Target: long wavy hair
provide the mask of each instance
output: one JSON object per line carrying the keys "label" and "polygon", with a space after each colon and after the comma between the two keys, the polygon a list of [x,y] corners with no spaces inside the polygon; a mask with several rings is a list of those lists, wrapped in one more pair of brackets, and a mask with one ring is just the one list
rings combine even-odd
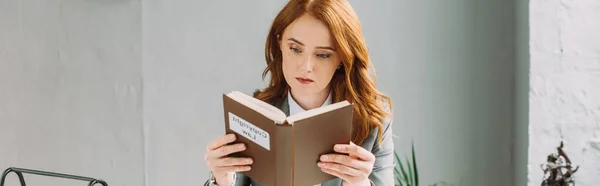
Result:
{"label": "long wavy hair", "polygon": [[[270,73],[270,83],[265,89],[254,91],[254,97],[271,104],[279,104],[285,99],[290,88],[284,77],[282,67],[282,52],[279,45],[279,37],[283,35],[285,28],[302,15],[308,13],[327,24],[332,35],[343,66],[335,72],[330,82],[333,102],[346,100],[353,104],[354,109],[352,139],[355,144],[362,144],[376,126],[379,130],[377,143],[381,144],[384,117],[391,116],[391,99],[376,89],[375,72],[368,55],[368,51],[363,37],[359,20],[353,9],[346,0],[290,0],[274,19],[266,40],[265,55],[267,65],[262,75],[263,80]],[[373,78],[368,74],[371,69]]]}

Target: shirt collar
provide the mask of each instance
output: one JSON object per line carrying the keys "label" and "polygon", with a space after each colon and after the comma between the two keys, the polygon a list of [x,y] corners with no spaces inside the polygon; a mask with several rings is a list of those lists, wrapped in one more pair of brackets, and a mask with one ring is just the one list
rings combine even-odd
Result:
{"label": "shirt collar", "polygon": [[[301,112],[306,111],[301,107],[299,105],[293,98],[290,91],[288,91],[288,102],[290,115],[293,115]],[[332,96],[331,92],[330,92],[326,100],[321,107],[328,105],[332,103]]]}

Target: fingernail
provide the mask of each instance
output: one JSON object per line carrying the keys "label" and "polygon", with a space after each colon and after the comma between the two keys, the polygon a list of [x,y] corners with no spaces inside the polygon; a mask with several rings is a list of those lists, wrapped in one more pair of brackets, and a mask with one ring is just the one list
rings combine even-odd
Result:
{"label": "fingernail", "polygon": [[323,163],[319,162],[318,165],[320,167],[324,166],[323,165]]}
{"label": "fingernail", "polygon": [[328,158],[328,156],[326,155],[324,155],[320,157],[324,160],[327,160]]}
{"label": "fingernail", "polygon": [[240,149],[244,149],[246,147],[243,145],[239,145],[238,148]]}
{"label": "fingernail", "polygon": [[246,159],[247,164],[248,163],[252,163],[252,159]]}
{"label": "fingernail", "polygon": [[235,139],[235,135],[231,134],[230,134],[228,138],[231,140],[234,140]]}
{"label": "fingernail", "polygon": [[342,149],[341,146],[337,145],[334,146],[335,150],[341,150]]}

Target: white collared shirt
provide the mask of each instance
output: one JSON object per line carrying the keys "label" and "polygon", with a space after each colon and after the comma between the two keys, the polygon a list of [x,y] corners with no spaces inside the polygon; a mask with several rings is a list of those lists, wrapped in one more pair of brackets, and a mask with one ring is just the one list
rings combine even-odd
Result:
{"label": "white collared shirt", "polygon": [[[306,111],[294,100],[291,94],[292,93],[288,91],[288,96],[289,114],[290,116],[298,113]],[[332,104],[332,96],[331,92],[330,92],[326,100],[321,106],[321,107]]]}
{"label": "white collared shirt", "polygon": [[[305,111],[293,98],[291,95],[291,92],[288,91],[288,102],[290,115],[292,115]],[[322,105],[321,107],[331,104],[332,104],[332,96],[331,92],[330,92],[326,100]],[[321,186],[320,182],[319,184],[314,185],[316,186]]]}

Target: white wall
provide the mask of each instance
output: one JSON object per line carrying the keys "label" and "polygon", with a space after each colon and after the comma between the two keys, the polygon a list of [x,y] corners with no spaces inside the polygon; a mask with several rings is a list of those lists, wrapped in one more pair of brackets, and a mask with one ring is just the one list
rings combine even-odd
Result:
{"label": "white wall", "polygon": [[222,94],[233,90],[237,90],[250,94],[252,90],[263,87],[260,75],[266,64],[264,60],[264,42],[271,21],[284,2],[275,3],[242,1],[201,1],[189,0],[169,1],[149,0],[143,2],[143,11],[144,75],[144,113],[147,153],[147,186],[182,185],[191,185],[207,180],[208,170],[204,161],[205,146],[208,142],[225,133],[222,105]]}
{"label": "white wall", "polygon": [[514,3],[510,1],[487,1],[461,0],[455,1],[427,0],[425,1],[352,1],[362,21],[373,60],[378,73],[378,87],[394,99],[396,121],[394,131],[400,138],[396,140],[396,148],[402,153],[410,154],[410,140],[414,139],[422,185],[431,184],[440,180],[460,185],[510,185],[512,181],[511,142],[510,138],[513,120],[513,96],[514,56],[513,52],[514,22]]}
{"label": "white wall", "polygon": [[529,143],[528,139],[529,115],[529,64],[530,58],[529,51],[530,47],[529,43],[529,0],[516,0],[516,10],[515,15],[516,19],[515,24],[515,98],[515,104],[514,115],[515,119],[512,137],[513,148],[513,164],[514,186],[525,186],[528,182],[528,147]]}
{"label": "white wall", "polygon": [[[394,98],[396,122],[394,132],[401,137],[395,141],[400,153],[408,153],[411,138],[415,140],[422,184],[430,184],[441,180],[457,184],[464,178],[464,185],[508,185],[512,183],[511,140],[513,105],[513,14],[514,4],[500,1],[488,2],[463,0],[459,1],[351,1],[360,16],[378,75],[379,88]],[[244,3],[228,1],[211,2],[179,1],[168,3],[157,1],[144,1],[144,61],[145,128],[147,132],[148,172],[148,185],[188,184],[209,172],[203,162],[204,144],[223,133],[220,93],[232,90],[250,91],[263,86],[259,76],[264,67],[264,40],[272,20],[284,3]]]}
{"label": "white wall", "polygon": [[[140,35],[140,1],[91,1],[61,0],[39,1],[0,0],[0,167],[1,171],[11,166],[51,171],[95,177],[105,179],[112,186],[126,186],[143,185],[144,173],[142,123],[142,97]],[[86,183],[74,181],[66,181],[34,176],[26,176],[28,185],[85,185]],[[6,185],[18,185],[15,174],[11,174]]]}
{"label": "white wall", "polygon": [[542,171],[539,164],[546,163],[546,156],[556,151],[561,139],[566,141],[564,149],[573,163],[581,166],[579,170],[575,175],[577,185],[598,185],[600,181],[600,58],[600,7],[600,1],[594,0],[566,1],[546,1],[532,0],[530,4],[530,51],[531,59],[529,101],[530,106],[529,115],[529,174],[529,185],[540,185],[542,178]]}
{"label": "white wall", "polygon": [[[0,91],[1,144],[0,152],[11,158],[0,158],[0,166],[14,165],[91,175],[106,178],[111,185],[191,185],[205,181],[208,171],[203,161],[206,143],[224,132],[221,100],[221,93],[237,89],[247,93],[266,84],[259,79],[264,66],[264,40],[272,20],[285,2],[207,1],[78,1],[56,0],[26,3],[14,0],[2,0],[0,4],[0,32],[9,34],[0,34],[0,86],[9,88]],[[443,0],[403,1],[351,1],[359,15],[378,75],[378,87],[393,98],[396,118],[394,126],[397,152],[409,154],[410,140],[415,140],[422,185],[442,181],[466,185],[508,185],[512,182],[511,133],[513,129],[514,61],[514,3],[510,1]],[[33,128],[45,128],[34,141],[13,143]]]}

